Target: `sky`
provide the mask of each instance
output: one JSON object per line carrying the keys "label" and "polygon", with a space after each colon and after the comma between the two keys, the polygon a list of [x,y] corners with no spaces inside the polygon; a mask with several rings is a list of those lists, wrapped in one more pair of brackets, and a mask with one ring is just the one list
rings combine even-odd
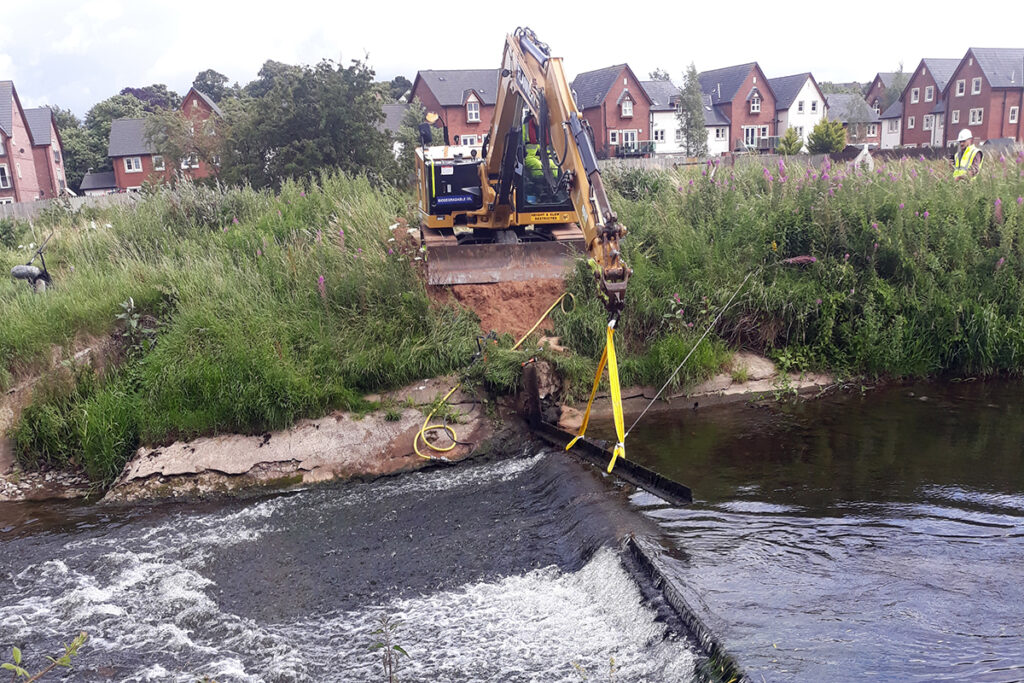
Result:
{"label": "sky", "polygon": [[832,3],[690,2],[624,4],[567,2],[418,3],[394,0],[326,2],[305,0],[236,2],[179,0],[84,0],[78,1],[30,0],[6,4],[0,22],[0,80],[12,79],[24,106],[58,105],[83,116],[92,105],[128,87],[162,83],[183,95],[199,71],[212,68],[243,85],[253,79],[266,59],[295,64],[313,64],[325,58],[347,65],[353,58],[368,61],[381,81],[402,75],[412,80],[419,69],[498,68],[505,36],[521,25],[530,26],[563,62],[570,79],[580,72],[626,62],[642,80],[656,67],[667,71],[678,84],[691,61],[701,71],[757,60],[768,78],[810,71],[818,81],[870,81],[878,71],[912,70],[923,57],[961,58],[969,47],[1024,47],[1019,15],[1005,3],[971,2],[968,16],[954,22],[953,13],[926,9],[919,3]]}

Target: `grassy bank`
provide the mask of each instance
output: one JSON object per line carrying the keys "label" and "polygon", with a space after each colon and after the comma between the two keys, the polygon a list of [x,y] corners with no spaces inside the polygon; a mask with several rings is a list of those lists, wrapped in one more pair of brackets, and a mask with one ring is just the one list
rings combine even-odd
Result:
{"label": "grassy bank", "polygon": [[[54,344],[70,349],[86,335],[116,335],[119,351],[114,367],[100,379],[89,371],[60,376],[39,392],[14,433],[21,462],[28,467],[81,465],[96,481],[110,481],[139,443],[157,443],[221,432],[256,433],[289,425],[300,417],[362,407],[362,393],[448,372],[464,364],[475,349],[476,317],[455,307],[431,307],[414,268],[411,248],[399,249],[389,228],[407,209],[407,197],[356,178],[333,174],[311,183],[286,185],[277,195],[249,190],[222,191],[190,186],[155,193],[134,206],[103,211],[90,218],[51,216],[57,231],[47,258],[57,285],[44,296],[31,296],[21,282],[0,285],[0,360],[5,385],[45,363]],[[23,252],[6,248],[0,266],[7,268],[23,258]]]}
{"label": "grassy bank", "polygon": [[[83,467],[97,482],[110,482],[137,446],[222,432],[258,433],[336,409],[363,409],[363,394],[462,368],[476,349],[477,317],[455,306],[431,306],[416,268],[416,252],[388,227],[409,211],[409,195],[339,174],[287,185],[278,193],[182,187],[156,192],[135,205],[79,216],[51,215],[57,234],[47,255],[57,286],[44,296],[32,296],[22,283],[0,283],[0,386],[45,367],[55,345],[74,350],[88,336],[115,336],[119,353],[107,373],[60,373],[41,388],[14,433],[21,462],[28,467]],[[634,270],[619,336],[623,383],[661,385],[749,274],[749,279],[676,382],[686,384],[720,369],[731,348],[749,348],[774,357],[784,369],[894,376],[1017,374],[1024,365],[1024,247],[1024,158],[990,159],[976,182],[953,184],[945,164],[908,158],[864,171],[848,166],[803,167],[795,163],[739,169],[714,165],[667,173],[636,171],[612,174],[613,202],[630,234],[623,247]],[[554,314],[556,331],[575,354],[551,356],[578,396],[585,396],[604,341],[605,313],[583,261],[567,281],[577,305]],[[473,378],[500,392],[514,390],[526,352],[511,352],[509,340],[474,367]],[[0,268],[22,261],[29,235],[0,232]]]}

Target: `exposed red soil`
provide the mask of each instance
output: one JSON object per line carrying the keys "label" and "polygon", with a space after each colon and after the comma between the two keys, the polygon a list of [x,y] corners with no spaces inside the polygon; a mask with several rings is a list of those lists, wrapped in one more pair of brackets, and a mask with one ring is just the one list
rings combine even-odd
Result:
{"label": "exposed red soil", "polygon": [[[483,284],[440,286],[428,286],[428,292],[435,302],[448,301],[451,297],[477,314],[481,321],[481,327],[484,332],[493,330],[499,333],[509,333],[518,338],[527,332],[564,291],[564,282],[560,279],[543,279],[538,280]],[[542,324],[538,329],[543,332],[546,325]]]}

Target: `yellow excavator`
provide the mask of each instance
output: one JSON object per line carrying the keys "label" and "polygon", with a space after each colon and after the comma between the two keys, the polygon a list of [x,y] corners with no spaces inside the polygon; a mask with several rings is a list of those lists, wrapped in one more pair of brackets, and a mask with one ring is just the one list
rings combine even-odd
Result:
{"label": "yellow excavator", "polygon": [[627,233],[610,207],[598,167],[591,128],[577,108],[560,59],[551,57],[549,48],[528,28],[520,28],[507,37],[497,85],[496,105],[490,129],[481,146],[422,146],[415,152],[421,237],[427,252],[428,282],[435,285],[490,283],[561,277],[581,250],[587,254],[610,317],[614,318],[624,306],[626,285],[632,271],[621,258],[619,242]]}

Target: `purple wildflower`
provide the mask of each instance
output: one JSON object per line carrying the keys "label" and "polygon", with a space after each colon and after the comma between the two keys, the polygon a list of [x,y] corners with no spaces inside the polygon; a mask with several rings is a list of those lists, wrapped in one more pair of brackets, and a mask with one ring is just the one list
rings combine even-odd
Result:
{"label": "purple wildflower", "polygon": [[327,294],[326,292],[325,277],[321,274],[318,279],[317,285],[321,298],[326,300]]}
{"label": "purple wildflower", "polygon": [[1024,204],[1024,196],[1019,196],[1017,199],[1017,204],[1019,205]]}
{"label": "purple wildflower", "polygon": [[393,255],[393,249],[389,248],[387,253],[389,254],[387,255]]}
{"label": "purple wildflower", "polygon": [[996,198],[994,202],[995,207],[999,207],[1001,204],[1002,203],[1000,198]]}
{"label": "purple wildflower", "polygon": [[262,255],[262,250],[258,248],[256,252],[257,257],[263,256]]}
{"label": "purple wildflower", "polygon": [[847,252],[844,256],[844,262],[849,260],[850,254],[848,253]]}
{"label": "purple wildflower", "polygon": [[995,270],[1000,270],[1003,266],[1005,262],[1005,257],[1001,257],[998,261],[996,265]]}
{"label": "purple wildflower", "polygon": [[878,231],[879,229],[878,223],[877,222],[873,222],[871,226],[875,231]]}
{"label": "purple wildflower", "polygon": [[899,205],[899,209],[901,210],[905,208],[905,204],[901,202]]}
{"label": "purple wildflower", "polygon": [[237,225],[238,223],[239,225],[239,219],[238,221],[237,217],[233,217],[233,224]]}
{"label": "purple wildflower", "polygon": [[303,191],[300,192],[300,197],[303,197],[303,199],[306,195],[307,194]]}
{"label": "purple wildflower", "polygon": [[851,295],[855,294],[855,288],[851,288],[850,292],[850,296]]}
{"label": "purple wildflower", "polygon": [[922,214],[925,219],[929,218],[929,213],[926,209]]}
{"label": "purple wildflower", "polygon": [[816,305],[821,305],[822,301],[822,299],[821,298],[817,298],[816,301]]}

